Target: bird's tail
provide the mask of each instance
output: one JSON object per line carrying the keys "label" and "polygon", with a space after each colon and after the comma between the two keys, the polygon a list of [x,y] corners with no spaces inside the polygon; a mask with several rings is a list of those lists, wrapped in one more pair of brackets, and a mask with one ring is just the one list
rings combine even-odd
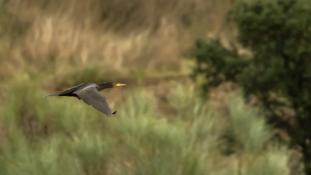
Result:
{"label": "bird's tail", "polygon": [[47,95],[44,97],[55,96],[59,96],[59,93],[52,93]]}

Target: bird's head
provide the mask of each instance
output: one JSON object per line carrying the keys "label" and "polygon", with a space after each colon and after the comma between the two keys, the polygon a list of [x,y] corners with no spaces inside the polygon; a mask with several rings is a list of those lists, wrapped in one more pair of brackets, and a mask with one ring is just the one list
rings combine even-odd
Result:
{"label": "bird's head", "polygon": [[109,88],[122,87],[127,85],[122,83],[108,82],[104,82],[106,83],[102,83],[98,84],[98,90],[100,90]]}

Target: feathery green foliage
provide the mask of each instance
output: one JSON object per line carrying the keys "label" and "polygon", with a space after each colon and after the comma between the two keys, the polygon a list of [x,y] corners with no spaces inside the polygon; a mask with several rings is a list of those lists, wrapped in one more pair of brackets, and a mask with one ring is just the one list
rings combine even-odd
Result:
{"label": "feathery green foliage", "polygon": [[[156,99],[152,94],[141,90],[132,90],[121,106],[116,118],[105,118],[98,112],[86,105],[70,98],[45,98],[36,83],[32,83],[28,76],[10,82],[6,87],[8,92],[4,97],[6,103],[1,106],[1,134],[2,132],[0,151],[0,171],[6,174],[68,174],[158,174],[229,174],[242,172],[242,174],[267,174],[271,175],[288,174],[287,167],[287,152],[286,148],[270,140],[271,130],[262,118],[258,118],[258,112],[243,103],[239,95],[234,95],[228,102],[228,114],[217,113],[201,101],[192,88],[184,88],[180,86],[178,92],[171,94],[171,99],[175,109],[188,116],[186,117],[180,116],[168,121],[164,113],[157,112]],[[234,147],[234,151],[228,154],[224,151],[223,147]],[[228,142],[226,135],[230,135],[235,142]],[[186,101],[191,101],[193,105],[184,105]]]}

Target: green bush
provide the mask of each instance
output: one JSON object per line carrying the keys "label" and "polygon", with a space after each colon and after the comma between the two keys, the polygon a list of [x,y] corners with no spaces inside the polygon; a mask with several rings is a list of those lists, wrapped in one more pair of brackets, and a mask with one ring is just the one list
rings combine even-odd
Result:
{"label": "green bush", "polygon": [[302,148],[304,156],[304,160],[307,173],[311,175],[311,132],[308,131],[311,126],[311,59],[310,61],[311,53],[311,1],[307,0],[273,0],[269,1],[259,0],[255,0],[249,1],[244,0],[237,2],[230,14],[230,18],[236,23],[239,33],[238,39],[241,45],[251,51],[252,55],[250,58],[238,55],[236,50],[223,48],[220,43],[216,41],[198,41],[196,47],[195,58],[197,65],[194,71],[195,75],[203,75],[206,79],[204,86],[205,91],[226,81],[230,81],[240,85],[243,89],[247,98],[254,97],[259,101],[266,111],[269,120],[274,125],[283,129],[290,135],[292,145],[298,145]]}

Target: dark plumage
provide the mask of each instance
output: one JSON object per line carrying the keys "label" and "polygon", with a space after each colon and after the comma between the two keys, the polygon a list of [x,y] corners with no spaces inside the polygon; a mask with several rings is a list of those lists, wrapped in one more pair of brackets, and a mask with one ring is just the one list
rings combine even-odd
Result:
{"label": "dark plumage", "polygon": [[110,116],[116,113],[116,111],[112,112],[107,102],[105,97],[100,94],[99,91],[105,89],[109,88],[125,86],[125,84],[120,83],[106,82],[98,84],[94,83],[83,83],[69,88],[61,92],[50,94],[47,96],[68,96],[75,97],[79,99],[81,99],[86,103],[92,106],[96,109],[105,114],[108,116]]}

